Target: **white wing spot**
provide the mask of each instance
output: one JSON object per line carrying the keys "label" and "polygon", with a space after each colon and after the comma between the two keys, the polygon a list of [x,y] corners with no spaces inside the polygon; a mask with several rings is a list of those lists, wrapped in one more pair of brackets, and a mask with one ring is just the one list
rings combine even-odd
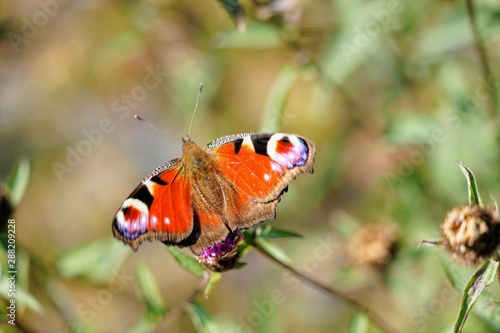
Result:
{"label": "white wing spot", "polygon": [[242,146],[247,146],[249,149],[254,151],[255,150],[252,140],[251,136],[248,136],[243,139]]}
{"label": "white wing spot", "polygon": [[170,223],[170,219],[167,217],[165,217],[164,222],[165,224],[169,225]]}
{"label": "white wing spot", "polygon": [[151,180],[147,179],[148,180],[143,181],[143,183],[147,188],[150,194],[153,194],[153,190],[154,184]]}
{"label": "white wing spot", "polygon": [[265,175],[264,173],[264,179],[265,181],[269,181],[270,179],[270,175],[266,173]]}
{"label": "white wing spot", "polygon": [[153,229],[155,228],[158,221],[157,217],[154,215],[152,215],[151,218],[150,223],[151,221],[151,225]]}
{"label": "white wing spot", "polygon": [[124,224],[125,226],[125,219],[124,215],[123,210],[120,210],[117,214],[116,218],[119,225],[123,226]]}

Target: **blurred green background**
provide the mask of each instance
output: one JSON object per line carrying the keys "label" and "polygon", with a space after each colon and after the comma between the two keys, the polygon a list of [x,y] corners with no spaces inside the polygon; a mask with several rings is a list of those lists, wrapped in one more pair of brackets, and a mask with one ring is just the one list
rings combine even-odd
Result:
{"label": "blurred green background", "polygon": [[[463,1],[356,1],[244,1],[245,13],[232,18],[218,1],[98,1],[0,1],[0,179],[4,180],[20,158],[27,157],[32,168],[25,196],[14,214],[17,229],[18,285],[26,295],[18,296],[17,321],[22,332],[198,332],[346,332],[359,324],[355,311],[317,290],[298,282],[253,250],[244,259],[248,266],[224,273],[209,300],[197,297],[202,309],[173,318],[168,311],[186,300],[200,281],[177,265],[161,243],[145,243],[136,254],[111,236],[111,220],[123,200],[148,173],[161,163],[181,155],[181,142],[134,120],[134,113],[179,138],[187,133],[200,82],[205,85],[190,137],[200,146],[232,133],[281,131],[302,134],[316,143],[317,151],[314,175],[299,175],[277,208],[277,220],[265,223],[302,233],[305,238],[275,241],[287,252],[293,264],[321,280],[340,288],[376,312],[402,332],[448,332],[453,325],[461,295],[449,285],[435,248],[419,247],[421,240],[439,237],[439,224],[450,207],[467,203],[467,184],[454,159],[462,161],[473,170],[486,203],[498,197],[499,163],[497,80],[493,90],[488,86]],[[367,224],[396,224],[399,229],[399,252],[383,270],[354,266],[349,245],[355,234]],[[488,52],[491,74],[500,73],[500,3],[492,0],[476,1],[478,24]],[[141,297],[137,270],[150,271],[167,314],[152,316]],[[470,332],[492,331],[474,314],[464,327]],[[199,324],[192,320],[194,312],[206,314]],[[269,301],[278,292],[279,302]],[[367,332],[379,332],[372,325]]]}

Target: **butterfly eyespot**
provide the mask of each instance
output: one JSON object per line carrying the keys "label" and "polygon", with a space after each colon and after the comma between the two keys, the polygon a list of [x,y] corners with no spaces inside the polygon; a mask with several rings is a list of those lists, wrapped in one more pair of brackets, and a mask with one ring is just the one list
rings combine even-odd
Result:
{"label": "butterfly eyespot", "polygon": [[279,172],[277,173],[283,174],[283,168],[280,164],[273,161],[272,163],[271,161],[271,167],[272,171]]}
{"label": "butterfly eyespot", "polygon": [[222,270],[236,262],[233,234],[265,220],[276,218],[276,206],[291,181],[300,173],[312,173],[315,151],[314,144],[306,138],[291,134],[256,134],[246,133],[221,137],[203,148],[197,146],[188,137],[183,140],[183,156],[164,163],[145,178],[123,203],[118,211],[112,224],[114,236],[128,244],[135,250],[146,240],[158,240],[168,245],[189,246],[194,253],[208,260],[204,265],[211,269]]}

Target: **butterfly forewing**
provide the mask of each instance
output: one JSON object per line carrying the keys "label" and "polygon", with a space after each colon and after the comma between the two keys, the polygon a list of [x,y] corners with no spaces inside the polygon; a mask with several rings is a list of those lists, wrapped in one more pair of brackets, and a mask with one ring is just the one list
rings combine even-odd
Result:
{"label": "butterfly forewing", "polygon": [[275,217],[275,208],[287,186],[299,173],[312,172],[315,152],[314,144],[305,138],[291,134],[252,134],[248,133],[228,136],[217,139],[203,149],[197,146],[188,138],[184,140],[182,158],[165,163],[145,179],[122,205],[113,222],[113,232],[116,237],[129,244],[134,250],[145,240],[159,240],[169,244],[188,246],[196,253],[224,240],[228,233],[238,228],[245,228],[262,221]]}
{"label": "butterfly forewing", "polygon": [[[207,147],[214,155],[218,161],[225,178],[231,182],[241,191],[260,202],[267,202],[276,199],[296,175],[303,172],[313,172],[313,163],[315,152],[314,144],[305,138],[290,134],[275,133],[277,134],[243,134],[221,138],[215,141]],[[213,144],[218,142],[227,142],[218,146]]]}

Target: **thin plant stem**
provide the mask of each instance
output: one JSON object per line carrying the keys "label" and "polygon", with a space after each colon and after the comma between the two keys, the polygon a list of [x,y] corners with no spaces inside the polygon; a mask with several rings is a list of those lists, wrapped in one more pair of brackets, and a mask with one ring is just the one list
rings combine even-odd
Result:
{"label": "thin plant stem", "polygon": [[375,324],[381,329],[389,333],[395,333],[399,332],[378,315],[344,292],[326,284],[305,273],[298,270],[277,258],[263,248],[259,243],[258,239],[255,239],[251,245],[260,253],[272,261],[293,274],[308,284],[325,292],[329,295],[340,301],[356,311],[362,312]]}
{"label": "thin plant stem", "polygon": [[495,81],[493,73],[490,65],[486,48],[483,40],[479,31],[478,23],[476,17],[476,13],[475,6],[473,0],[465,0],[466,5],[467,9],[468,18],[470,23],[475,45],[478,53],[482,68],[482,73],[485,78],[488,85],[488,89],[492,97],[489,103],[489,117],[494,118],[496,113],[498,109],[498,102],[497,93],[495,89]]}

